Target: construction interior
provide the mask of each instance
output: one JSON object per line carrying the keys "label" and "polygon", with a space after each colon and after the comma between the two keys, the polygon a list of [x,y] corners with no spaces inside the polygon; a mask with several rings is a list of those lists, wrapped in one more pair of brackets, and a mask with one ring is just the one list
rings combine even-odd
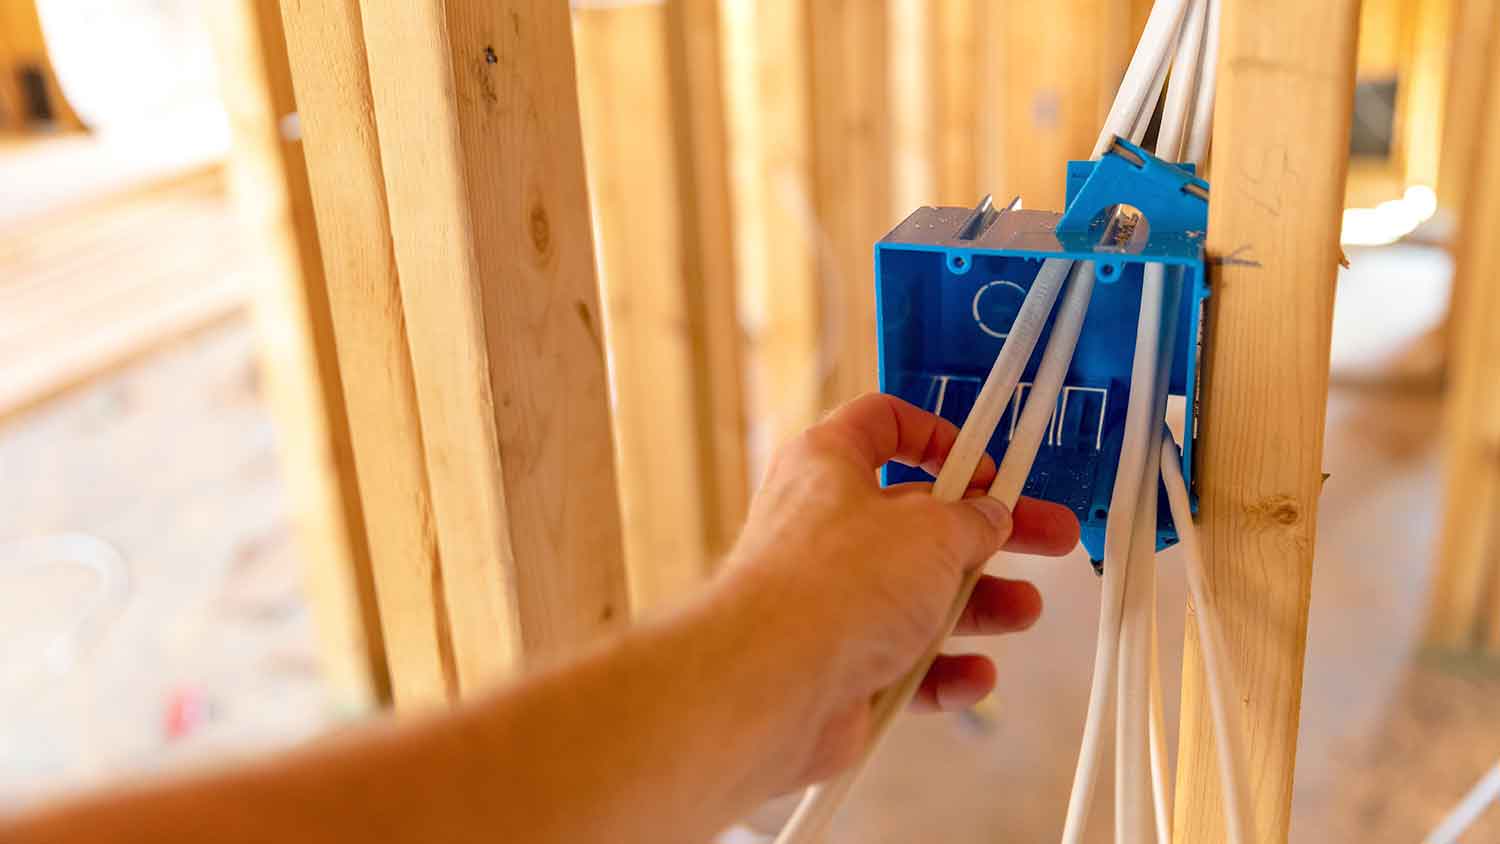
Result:
{"label": "construction interior", "polygon": [[[915,208],[1021,197],[1026,208],[1062,210],[1066,162],[1087,157],[1153,4],[1102,0],[673,0],[554,3],[242,0],[0,0],[0,478],[0,812],[117,779],[282,749],[366,718],[438,707],[693,594],[727,554],[772,448],[877,381],[872,246]],[[1500,3],[1495,0],[1224,0],[1207,240],[1216,311],[1207,331],[1200,524],[1242,694],[1259,841],[1420,842],[1500,759],[1500,433],[1496,343],[1500,149],[1482,140],[1500,129]],[[833,826],[832,842],[1053,841],[1062,825],[1087,700],[1099,582],[1082,548],[1062,561],[1006,555],[994,565],[1038,584],[1048,607],[1034,630],[985,645],[1001,667],[1000,691],[968,716],[901,720]],[[1157,584],[1168,744],[1177,760],[1177,840],[1226,841],[1183,575],[1167,550]],[[768,842],[792,810],[793,798],[765,807],[723,840]],[[1490,808],[1461,840],[1500,841],[1500,808]],[[1113,840],[1104,799],[1086,840]]]}

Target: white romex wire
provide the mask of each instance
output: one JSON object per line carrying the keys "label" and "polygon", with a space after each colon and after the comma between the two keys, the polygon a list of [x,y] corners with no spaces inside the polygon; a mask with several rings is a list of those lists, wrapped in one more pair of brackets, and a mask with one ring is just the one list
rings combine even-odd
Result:
{"label": "white romex wire", "polygon": [[1219,615],[1207,586],[1206,575],[1188,495],[1180,465],[1181,455],[1169,432],[1164,432],[1160,472],[1167,492],[1173,524],[1179,538],[1189,592],[1196,614],[1197,627],[1215,739],[1230,844],[1251,844],[1256,841],[1247,776],[1243,734],[1236,699],[1233,669],[1228,659]]}
{"label": "white romex wire", "polygon": [[[1115,691],[1115,673],[1125,595],[1124,564],[1119,553],[1121,528],[1116,528],[1115,550],[1116,565],[1105,564],[1103,593],[1100,597],[1100,622],[1094,652],[1094,667],[1077,768],[1074,772],[1062,840],[1066,844],[1082,842],[1092,804],[1103,747],[1103,728]],[[1159,69],[1173,50],[1188,0],[1158,0],[1152,10],[1122,83],[1093,152],[1099,158],[1118,135],[1131,135],[1144,114],[1156,108],[1152,98]],[[1139,444],[1131,449],[1127,432],[1127,447],[1122,450],[1122,471],[1141,472],[1146,461]],[[1134,390],[1126,416],[1137,415],[1137,430],[1142,424],[1143,410]],[[1134,503],[1126,510],[1116,510],[1112,495],[1112,513],[1134,513]],[[1135,468],[1124,464],[1129,453]],[[1130,520],[1125,520],[1125,529],[1130,528]],[[1111,544],[1106,530],[1106,547]]]}

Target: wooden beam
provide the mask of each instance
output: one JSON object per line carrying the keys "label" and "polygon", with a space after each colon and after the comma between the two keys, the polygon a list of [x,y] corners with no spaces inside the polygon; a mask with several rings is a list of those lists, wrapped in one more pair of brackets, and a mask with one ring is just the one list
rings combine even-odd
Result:
{"label": "wooden beam", "polygon": [[[1257,841],[1285,841],[1288,834],[1325,419],[1332,309],[1353,89],[1358,0],[1310,4],[1296,0],[1224,0],[1208,243],[1210,254],[1228,258],[1215,275],[1206,351],[1198,487],[1206,564],[1244,702]],[[1220,791],[1196,631],[1191,612],[1186,637],[1174,839],[1183,841],[1225,841]]]}
{"label": "wooden beam", "polygon": [[1403,78],[1398,93],[1398,110],[1402,134],[1402,152],[1405,185],[1423,185],[1435,188],[1438,182],[1446,113],[1444,99],[1448,88],[1450,49],[1456,34],[1452,28],[1455,0],[1407,0],[1410,32],[1407,36]]}
{"label": "wooden beam", "polygon": [[821,393],[825,407],[831,407],[877,387],[873,260],[873,244],[900,221],[892,199],[892,176],[887,0],[840,0],[808,4],[808,63],[813,121],[814,235],[819,238],[819,287],[822,293],[822,326],[831,364]]}
{"label": "wooden beam", "polygon": [[444,701],[456,690],[439,558],[403,311],[386,204],[384,183],[358,0],[330,0],[314,3],[286,0],[282,3],[311,180],[311,192],[321,235],[323,262],[361,498],[364,507],[371,562],[395,701],[403,709]]}
{"label": "wooden beam", "polygon": [[628,612],[601,321],[579,121],[573,48],[567,4],[495,0],[414,0],[400,3],[362,2],[363,25],[393,239],[409,341],[458,681],[464,692],[512,671],[535,656],[573,648],[626,620]]}
{"label": "wooden beam", "polygon": [[[1493,375],[1500,343],[1493,321],[1500,316],[1500,289],[1492,282],[1500,267],[1500,245],[1491,233],[1500,222],[1500,155],[1491,143],[1475,143],[1455,254],[1455,287],[1464,290],[1464,309],[1453,314],[1445,419],[1445,482],[1441,531],[1427,621],[1427,645],[1442,649],[1470,649],[1479,645],[1487,627],[1487,646],[1500,653],[1500,588],[1500,533],[1496,532],[1494,514],[1500,510],[1500,386]],[[1500,130],[1500,57],[1487,56],[1483,87],[1485,100],[1474,128],[1483,139]]]}
{"label": "wooden beam", "polygon": [[1437,189],[1440,205],[1454,211],[1464,209],[1472,178],[1471,171],[1482,136],[1480,129],[1488,81],[1489,59],[1500,45],[1497,29],[1500,25],[1500,4],[1493,0],[1453,0],[1451,36],[1448,46],[1448,77],[1443,108],[1444,124]]}
{"label": "wooden beam", "polygon": [[752,462],[763,462],[770,449],[818,419],[825,366],[820,343],[820,299],[816,262],[819,237],[813,205],[811,111],[807,21],[802,0],[726,0],[721,30],[724,35],[732,213],[736,222],[734,252],[747,333],[746,383],[757,426],[751,429]]}
{"label": "wooden beam", "polygon": [[719,0],[670,0],[666,5],[667,41],[682,217],[687,300],[693,343],[700,468],[703,472],[705,547],[711,563],[723,558],[737,539],[748,507],[751,487],[748,468],[746,391],[743,370],[746,335],[740,312],[734,231],[736,219],[731,198],[723,40]]}
{"label": "wooden beam", "polygon": [[276,420],[294,518],[302,540],[308,594],[325,643],[325,666],[340,697],[352,707],[389,699],[389,684],[350,443],[350,434],[334,346],[331,318],[305,164],[293,117],[296,109],[277,0],[229,0],[214,7],[213,20],[226,105],[235,141],[229,175],[243,214],[272,257],[272,269],[255,287],[254,308],[270,407]]}
{"label": "wooden beam", "polygon": [[[941,0],[930,5],[930,30],[933,77],[931,88],[933,103],[936,189],[928,204],[971,205],[990,190],[1005,192],[1001,186],[980,186],[980,175],[982,117],[987,78],[995,69],[995,62],[981,50],[983,4],[975,0]],[[997,197],[1002,203],[1010,197]]]}
{"label": "wooden beam", "polygon": [[[1014,0],[992,7],[988,43],[998,44],[993,61],[999,64],[998,89],[991,101],[1001,116],[996,148],[1002,151],[999,166],[991,169],[997,181],[990,187],[1006,199],[1020,193],[1025,207],[1059,211],[1063,209],[1066,161],[1089,157],[1129,56],[1129,7],[1103,0]],[[1071,45],[1069,51],[1054,49],[1061,42]]]}
{"label": "wooden beam", "polygon": [[937,198],[937,184],[940,153],[936,113],[941,104],[940,64],[943,54],[934,29],[939,8],[925,0],[887,0],[887,44],[892,175],[891,200],[892,209],[904,214],[919,206],[934,204]]}
{"label": "wooden beam", "polygon": [[704,580],[710,568],[706,534],[714,515],[704,494],[712,488],[711,449],[704,447],[711,432],[700,427],[697,371],[709,364],[699,356],[698,315],[690,303],[689,287],[701,288],[706,280],[687,264],[687,212],[674,125],[665,6],[652,4],[577,9],[574,15],[582,122],[598,245],[614,403],[626,561],[632,604],[637,612],[672,602]]}
{"label": "wooden beam", "polygon": [[23,130],[80,130],[83,125],[61,89],[49,55],[35,0],[0,0],[0,132]]}

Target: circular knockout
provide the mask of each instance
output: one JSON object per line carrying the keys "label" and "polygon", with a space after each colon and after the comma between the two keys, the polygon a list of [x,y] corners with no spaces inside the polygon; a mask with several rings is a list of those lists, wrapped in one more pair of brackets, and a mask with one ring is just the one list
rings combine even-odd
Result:
{"label": "circular knockout", "polygon": [[1025,290],[1013,281],[993,280],[980,287],[976,292],[972,301],[972,315],[979,328],[988,335],[1003,340],[1007,335],[1025,299]]}

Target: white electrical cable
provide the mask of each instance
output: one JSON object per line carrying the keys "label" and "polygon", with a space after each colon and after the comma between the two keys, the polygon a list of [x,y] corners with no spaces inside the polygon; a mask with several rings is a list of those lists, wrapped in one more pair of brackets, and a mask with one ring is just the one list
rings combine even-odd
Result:
{"label": "white electrical cable", "polygon": [[988,494],[1013,508],[1020,496],[1041,443],[1047,431],[1086,316],[1095,280],[1095,270],[1092,262],[1079,262],[1074,265],[1037,372],[1005,453]]}
{"label": "white electrical cable", "polygon": [[1131,142],[1138,145],[1142,143],[1157,109],[1166,81],[1170,62],[1164,60],[1157,69],[1147,101],[1147,105],[1142,110],[1131,130],[1129,136]]}
{"label": "white electrical cable", "polygon": [[1424,840],[1422,844],[1458,844],[1460,836],[1475,823],[1490,805],[1500,800],[1500,763],[1484,775],[1459,803]]}
{"label": "white electrical cable", "polygon": [[1178,535],[1190,597],[1196,614],[1197,629],[1216,743],[1229,844],[1250,844],[1256,840],[1251,807],[1244,743],[1232,666],[1229,662],[1219,615],[1207,585],[1207,579],[1185,482],[1181,470],[1181,454],[1168,431],[1162,437],[1161,475],[1166,488],[1173,525]]}
{"label": "white electrical cable", "polygon": [[1155,151],[1159,158],[1174,162],[1183,160],[1184,145],[1189,126],[1195,115],[1199,82],[1203,76],[1200,60],[1203,54],[1204,36],[1208,14],[1208,0],[1191,0],[1181,31],[1176,55],[1172,63],[1172,74]]}
{"label": "white electrical cable", "polygon": [[1096,159],[1102,156],[1116,136],[1129,137],[1138,121],[1142,106],[1149,97],[1150,90],[1154,84],[1158,67],[1171,55],[1175,44],[1174,40],[1184,13],[1188,0],[1157,0],[1153,7],[1092,154],[1091,158]]}
{"label": "white electrical cable", "polygon": [[1151,610],[1150,651],[1150,723],[1149,727],[1152,791],[1155,808],[1157,837],[1158,844],[1171,844],[1173,816],[1173,770],[1166,743],[1165,715],[1161,691],[1157,599],[1153,591]]}
{"label": "white electrical cable", "polygon": [[[1110,513],[1130,513],[1132,518],[1110,520],[1106,529],[1106,560],[1089,704],[1062,837],[1063,844],[1080,844],[1093,800],[1103,745],[1103,725],[1113,701],[1119,652],[1118,644],[1124,604],[1125,562],[1121,549],[1128,549],[1140,479],[1145,470],[1145,439],[1154,428],[1147,428],[1149,400],[1133,390],[1127,408],[1126,433]],[[1157,74],[1172,53],[1188,0],[1160,0],[1154,5],[1094,151],[1095,159],[1108,149],[1115,136],[1132,133],[1143,114],[1154,108]],[[1137,358],[1154,356],[1157,347],[1154,333],[1142,344],[1141,330],[1160,316],[1160,273],[1151,271],[1149,264],[1143,288],[1142,314],[1152,313],[1152,319],[1138,323]],[[1134,360],[1132,384],[1154,383],[1155,360]],[[1135,477],[1135,483],[1120,483],[1124,477]]]}
{"label": "white electrical cable", "polygon": [[[1165,770],[1149,767],[1153,756],[1150,699],[1152,686],[1159,686],[1159,677],[1151,676],[1151,634],[1154,620],[1158,482],[1160,439],[1153,434],[1164,418],[1182,284],[1179,276],[1169,279],[1164,276],[1160,308],[1156,315],[1158,334],[1154,365],[1148,381],[1131,383],[1147,385],[1148,412],[1153,430],[1146,449],[1144,471],[1140,478],[1127,567],[1127,594],[1119,644],[1119,676],[1116,741],[1116,813],[1117,841],[1147,841],[1155,831],[1158,839],[1170,819],[1155,811],[1168,786]],[[1149,315],[1143,310],[1141,319],[1144,323]]]}
{"label": "white electrical cable", "polygon": [[1201,70],[1199,75],[1183,161],[1195,163],[1201,168],[1205,163],[1211,139],[1219,47],[1221,0],[1209,0],[1200,59]]}

